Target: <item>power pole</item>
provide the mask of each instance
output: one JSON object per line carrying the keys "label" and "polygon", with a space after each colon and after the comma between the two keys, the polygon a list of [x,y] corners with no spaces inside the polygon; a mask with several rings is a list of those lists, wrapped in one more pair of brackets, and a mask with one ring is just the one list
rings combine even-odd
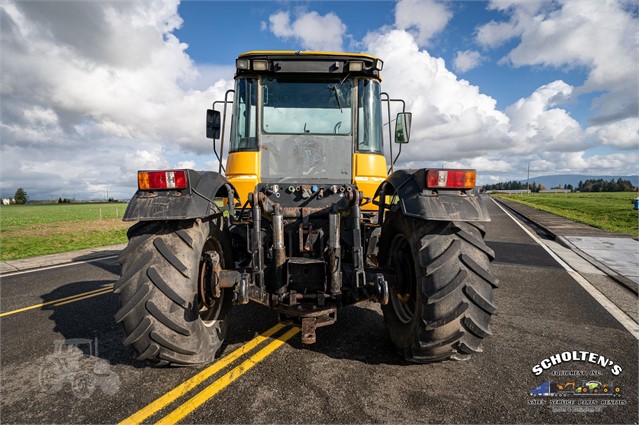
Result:
{"label": "power pole", "polygon": [[530,191],[529,186],[530,170],[530,162],[528,162],[528,166],[527,179],[527,195]]}

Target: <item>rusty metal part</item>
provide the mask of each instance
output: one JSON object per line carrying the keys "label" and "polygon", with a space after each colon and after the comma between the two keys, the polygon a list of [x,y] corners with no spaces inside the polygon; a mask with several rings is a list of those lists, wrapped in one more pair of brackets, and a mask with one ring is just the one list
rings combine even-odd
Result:
{"label": "rusty metal part", "polygon": [[298,231],[299,241],[299,251],[302,253],[313,253],[315,250],[315,244],[319,241],[320,245],[318,250],[318,254],[323,252],[323,239],[324,232],[322,228],[314,229],[312,224],[305,225],[304,223],[300,223]]}
{"label": "rusty metal part", "polygon": [[311,292],[325,291],[326,287],[326,265],[323,259],[319,259],[300,257],[289,257],[286,266],[286,280],[289,289],[301,292]]}
{"label": "rusty metal part", "polygon": [[310,293],[298,293],[295,291],[290,291],[290,296],[289,294],[290,300],[289,299],[290,305],[298,304],[300,302],[311,300],[315,300],[317,306],[322,307],[325,305],[326,299],[326,294],[322,292]]}
{"label": "rusty metal part", "polygon": [[285,323],[295,323],[298,318],[302,326],[302,342],[305,344],[312,344],[316,342],[316,328],[327,326],[335,323],[337,319],[337,309],[334,307],[328,307],[318,308],[314,305],[307,305],[299,304],[291,306],[281,304],[277,306],[278,312],[285,317],[279,319]]}
{"label": "rusty metal part", "polygon": [[276,292],[281,292],[285,290],[285,284],[283,280],[283,269],[286,259],[284,240],[284,223],[280,204],[276,204],[274,209],[275,213],[272,218],[273,230],[273,248],[274,268],[276,287]]}
{"label": "rusty metal part", "polygon": [[269,307],[271,306],[268,293],[264,289],[259,287],[254,284],[250,283],[250,279],[247,288],[248,299],[255,302],[263,305]]}
{"label": "rusty metal part", "polygon": [[303,344],[312,344],[316,343],[316,327],[317,319],[314,317],[303,317],[302,320],[302,330],[301,339]]}
{"label": "rusty metal part", "polygon": [[199,294],[201,304],[209,308],[211,308],[215,300],[219,299],[221,295],[221,290],[218,281],[218,273],[222,270],[220,264],[218,252],[213,251],[208,251],[203,254],[203,261],[201,262],[199,276]]}
{"label": "rusty metal part", "polygon": [[300,304],[292,305],[280,304],[276,306],[278,312],[290,318],[314,317],[318,318],[318,327],[323,327],[335,323],[336,319],[337,311],[336,307],[332,306],[319,307],[315,305],[307,304]]}
{"label": "rusty metal part", "polygon": [[225,270],[221,268],[219,254],[215,251],[208,251],[203,254],[203,260],[200,267],[199,280],[199,290],[200,302],[207,307],[211,308],[214,302],[222,296],[222,289],[233,288],[241,282],[241,275],[238,271],[232,270]]}
{"label": "rusty metal part", "polygon": [[359,288],[363,287],[366,283],[364,256],[362,244],[362,238],[360,218],[361,218],[361,211],[360,207],[361,191],[356,190],[351,193],[354,193],[354,201],[352,208],[351,221],[352,219],[352,231],[353,239],[352,256],[355,278],[355,287]]}
{"label": "rusty metal part", "polygon": [[220,264],[218,252],[206,253],[209,254],[211,271],[210,282],[211,291],[213,298],[219,299],[221,295],[221,289],[219,285],[219,281],[218,276],[222,270]]}
{"label": "rusty metal part", "polygon": [[242,273],[240,278],[240,282],[235,286],[234,293],[235,293],[234,302],[237,304],[246,304],[249,302],[248,285],[250,279],[250,275],[246,273]]}
{"label": "rusty metal part", "polygon": [[378,273],[376,277],[376,282],[375,289],[377,301],[382,305],[388,304],[389,300],[389,288],[388,284],[385,279],[383,274]]}
{"label": "rusty metal part", "polygon": [[221,270],[216,274],[217,286],[220,288],[233,288],[236,284],[240,283],[241,277],[240,271],[232,270]]}
{"label": "rusty metal part", "polygon": [[330,293],[335,296],[341,294],[342,286],[341,256],[340,233],[340,216],[336,211],[329,213],[329,261],[328,259],[330,278]]}
{"label": "rusty metal part", "polygon": [[[308,236],[304,244],[304,248],[303,252],[313,252],[315,244],[319,240],[321,244],[324,231],[321,228],[316,230],[309,226]],[[319,252],[322,253],[322,247],[321,245]]]}
{"label": "rusty metal part", "polygon": [[322,208],[298,207],[282,207],[284,218],[301,218],[315,214],[324,213],[329,211],[331,207]]}
{"label": "rusty metal part", "polygon": [[252,252],[253,280],[256,285],[263,290],[265,286],[264,277],[264,255],[262,241],[261,216],[261,211],[260,204],[257,200],[261,199],[266,196],[262,193],[254,192],[249,199],[249,201],[252,205],[253,223],[251,231]]}
{"label": "rusty metal part", "polygon": [[200,304],[210,308],[211,306],[210,296],[208,296],[206,288],[206,283],[209,279],[207,277],[207,265],[206,261],[202,261],[200,265],[199,276],[199,288],[198,292]]}

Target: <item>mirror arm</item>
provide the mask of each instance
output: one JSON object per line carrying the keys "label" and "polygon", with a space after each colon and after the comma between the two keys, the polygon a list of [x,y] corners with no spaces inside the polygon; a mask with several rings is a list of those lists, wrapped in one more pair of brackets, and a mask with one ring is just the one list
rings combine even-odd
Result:
{"label": "mirror arm", "polygon": [[391,99],[387,92],[380,93],[380,98],[385,95],[386,99],[381,99],[382,102],[387,102],[388,129],[389,137],[390,169],[389,167],[388,173],[390,174],[394,172],[394,164],[398,157],[401,152],[401,143],[399,152],[394,161],[393,160],[393,139],[391,127],[391,115],[390,102],[402,102],[402,112],[405,113],[406,106],[404,99]]}
{"label": "mirror arm", "polygon": [[399,148],[398,153],[394,160],[393,159],[392,165],[394,165],[398,159],[401,154],[402,150],[402,144],[399,144]]}

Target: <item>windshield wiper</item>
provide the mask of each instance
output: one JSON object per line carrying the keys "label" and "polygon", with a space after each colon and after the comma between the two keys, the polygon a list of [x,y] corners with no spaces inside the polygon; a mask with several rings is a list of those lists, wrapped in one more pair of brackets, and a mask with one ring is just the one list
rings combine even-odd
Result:
{"label": "windshield wiper", "polygon": [[329,86],[329,89],[333,91],[337,104],[340,110],[341,113],[342,111],[342,109],[341,104],[339,98],[338,89],[336,85],[332,85],[334,86]]}

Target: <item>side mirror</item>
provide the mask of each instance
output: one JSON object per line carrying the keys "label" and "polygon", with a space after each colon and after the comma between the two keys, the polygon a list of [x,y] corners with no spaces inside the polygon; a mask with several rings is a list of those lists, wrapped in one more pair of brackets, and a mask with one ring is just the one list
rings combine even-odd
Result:
{"label": "side mirror", "polygon": [[220,138],[221,119],[221,115],[220,111],[208,109],[206,119],[207,117],[206,126],[206,137],[212,139],[216,140]]}
{"label": "side mirror", "polygon": [[408,112],[397,113],[395,131],[395,143],[404,144],[409,143],[410,137],[410,133],[412,118],[412,113]]}

